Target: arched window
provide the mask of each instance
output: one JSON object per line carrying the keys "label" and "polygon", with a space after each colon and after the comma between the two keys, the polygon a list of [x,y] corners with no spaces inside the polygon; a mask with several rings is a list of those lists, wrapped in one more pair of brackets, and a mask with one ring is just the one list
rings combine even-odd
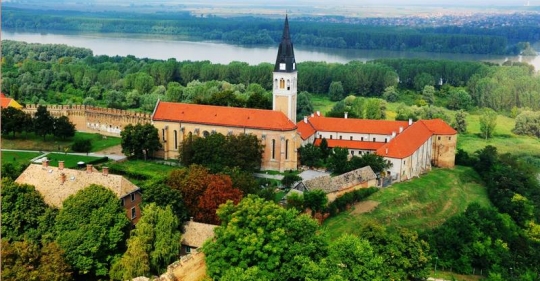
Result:
{"label": "arched window", "polygon": [[276,145],[275,139],[272,139],[272,152],[271,150],[272,155],[272,159],[275,159],[275,143]]}
{"label": "arched window", "polygon": [[290,90],[290,80],[287,80],[287,90]]}
{"label": "arched window", "polygon": [[174,143],[175,149],[178,149],[178,139],[177,130],[174,130]]}
{"label": "arched window", "polygon": [[285,81],[282,77],[280,80],[280,89],[286,88],[285,87]]}
{"label": "arched window", "polygon": [[278,89],[278,81],[276,78],[274,81],[274,88],[277,89]]}
{"label": "arched window", "polygon": [[209,136],[211,134],[209,132],[205,130],[204,132],[203,130],[203,135],[205,138]]}
{"label": "arched window", "polygon": [[288,150],[289,146],[289,140],[286,140],[285,145],[285,158],[287,161],[288,157],[288,152],[289,148]]}

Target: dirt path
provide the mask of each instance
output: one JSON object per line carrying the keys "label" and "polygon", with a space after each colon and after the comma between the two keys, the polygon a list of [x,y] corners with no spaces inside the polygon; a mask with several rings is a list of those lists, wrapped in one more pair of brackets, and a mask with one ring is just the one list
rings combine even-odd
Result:
{"label": "dirt path", "polygon": [[113,146],[100,151],[94,152],[100,154],[106,154],[104,155],[110,154],[122,156],[122,149],[121,145],[115,145],[117,146]]}
{"label": "dirt path", "polygon": [[365,201],[359,202],[354,205],[354,209],[351,211],[351,215],[353,215],[365,213],[370,212],[376,208],[380,203],[380,202],[368,200],[369,201]]}

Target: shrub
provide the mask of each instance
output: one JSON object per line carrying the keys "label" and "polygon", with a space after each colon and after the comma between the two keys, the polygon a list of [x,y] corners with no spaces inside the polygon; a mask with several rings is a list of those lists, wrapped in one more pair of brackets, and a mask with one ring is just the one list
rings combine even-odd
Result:
{"label": "shrub", "polygon": [[92,147],[91,141],[88,139],[81,139],[75,141],[72,146],[72,150],[76,152],[87,153],[91,151]]}

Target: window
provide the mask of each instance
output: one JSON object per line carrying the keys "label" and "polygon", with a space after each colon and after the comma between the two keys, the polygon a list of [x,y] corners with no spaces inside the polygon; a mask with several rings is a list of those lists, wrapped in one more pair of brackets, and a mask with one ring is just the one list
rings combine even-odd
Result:
{"label": "window", "polygon": [[449,137],[448,140],[451,140],[451,137]]}
{"label": "window", "polygon": [[441,140],[441,137],[439,135],[438,140]]}
{"label": "window", "polygon": [[322,134],[320,134],[319,137],[319,139],[322,139]]}
{"label": "window", "polygon": [[364,137],[361,137],[361,141],[364,141]]}
{"label": "window", "polygon": [[350,136],[350,140],[352,141],[353,140],[353,136]]}
{"label": "window", "polygon": [[287,80],[287,90],[290,90],[290,80]]}
{"label": "window", "polygon": [[136,218],[136,211],[135,207],[132,207],[131,210],[131,218],[132,220]]}
{"label": "window", "polygon": [[354,151],[351,151],[351,155],[354,156],[355,152],[354,154]]}
{"label": "window", "polygon": [[165,129],[162,129],[162,140],[165,141],[166,140],[165,137]]}
{"label": "window", "polygon": [[373,138],[373,142],[376,142],[376,138]]}
{"label": "window", "polygon": [[339,136],[340,140],[342,140],[342,136]]}
{"label": "window", "polygon": [[330,135],[330,139],[333,139],[333,137],[334,136]]}
{"label": "window", "polygon": [[185,246],[185,251],[187,254],[191,253],[191,247],[189,246]]}
{"label": "window", "polygon": [[121,201],[121,206],[124,206],[125,204],[124,198],[122,198]]}
{"label": "window", "polygon": [[289,140],[286,140],[285,145],[285,158],[287,161],[288,157],[288,152]]}
{"label": "window", "polygon": [[203,135],[205,138],[209,136],[211,134],[209,132],[205,130],[204,132],[203,130]]}
{"label": "window", "polygon": [[177,130],[174,130],[174,143],[175,149],[178,149],[178,139]]}
{"label": "window", "polygon": [[388,141],[388,138],[385,138],[385,143],[389,142]]}
{"label": "window", "polygon": [[272,139],[272,152],[271,150],[272,154],[272,159],[275,159],[275,139]]}
{"label": "window", "polygon": [[406,160],[405,161],[404,159],[403,164],[406,164]]}
{"label": "window", "polygon": [[274,81],[274,88],[277,89],[278,89],[278,81],[276,78]]}
{"label": "window", "polygon": [[280,84],[279,88],[281,89],[285,88],[285,81],[282,77],[280,80]]}
{"label": "window", "polygon": [[132,202],[135,201],[135,193],[131,193],[130,196],[131,194],[131,200]]}

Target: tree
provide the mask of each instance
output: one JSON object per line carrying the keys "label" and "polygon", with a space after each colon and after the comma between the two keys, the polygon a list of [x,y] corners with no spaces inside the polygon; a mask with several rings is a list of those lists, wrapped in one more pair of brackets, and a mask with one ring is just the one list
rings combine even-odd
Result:
{"label": "tree", "polygon": [[467,114],[464,110],[460,110],[455,113],[454,129],[459,133],[466,133],[467,131],[467,124],[466,120]]}
{"label": "tree", "polygon": [[198,208],[199,212],[195,216],[197,220],[206,223],[218,225],[220,222],[218,216],[216,215],[216,211],[220,205],[228,201],[232,201],[234,204],[238,204],[242,198],[243,194],[239,189],[233,187],[230,177],[225,175],[212,175],[207,180],[208,184],[207,188],[199,198]]}
{"label": "tree", "polygon": [[104,187],[96,185],[91,185],[86,188],[67,198],[63,203],[63,207],[58,214],[55,227],[56,233],[56,241],[65,252],[65,256],[67,260],[79,274],[90,276],[107,276],[109,267],[113,260],[122,254],[122,245],[125,240],[130,223],[115,194],[110,190]]}
{"label": "tree", "polygon": [[150,274],[158,275],[166,270],[167,266],[176,260],[180,252],[180,241],[181,235],[179,229],[179,221],[174,215],[170,207],[162,208],[153,203],[147,205],[143,208],[141,217],[127,242],[128,247],[126,251],[113,267],[110,274],[117,280],[126,280],[141,276],[147,276]]}
{"label": "tree", "polygon": [[385,280],[382,276],[383,260],[379,255],[377,255],[368,241],[349,234],[345,234],[329,245],[328,256],[323,262],[321,267],[326,268],[331,276],[336,275],[346,280]]}
{"label": "tree", "polygon": [[314,108],[310,98],[310,94],[307,92],[303,91],[298,94],[297,99],[297,121],[301,120],[305,116],[309,116],[314,112]]}
{"label": "tree", "polygon": [[285,209],[272,202],[253,196],[247,196],[236,206],[230,201],[220,207],[217,213],[222,223],[215,231],[215,238],[206,242],[202,249],[206,256],[207,271],[209,276],[214,279],[220,279],[229,269],[238,267],[245,269],[256,267],[270,280],[288,280],[298,273],[299,260],[305,261],[310,260],[318,261],[320,255],[324,250],[324,243],[317,231],[318,223],[305,215],[298,215],[298,211],[291,209]]}
{"label": "tree", "polygon": [[431,105],[434,103],[435,99],[435,88],[431,85],[427,85],[423,87],[422,92],[422,97],[427,103]]}
{"label": "tree", "polygon": [[33,119],[34,128],[34,132],[39,136],[42,136],[45,141],[46,135],[53,133],[54,125],[54,120],[53,118],[47,110],[46,106],[39,105]]}
{"label": "tree", "polygon": [[399,98],[399,96],[398,92],[394,86],[390,86],[386,88],[385,88],[383,93],[382,98],[389,102],[396,102]]}
{"label": "tree", "polygon": [[535,136],[540,138],[540,112],[524,111],[518,115],[515,120],[515,126],[513,132],[520,135],[528,135]]}
{"label": "tree", "polygon": [[330,100],[335,101],[339,101],[343,99],[344,95],[344,91],[343,86],[341,81],[333,81],[330,85],[329,87],[328,94],[330,98]]}
{"label": "tree", "polygon": [[464,89],[458,88],[460,89],[454,89],[450,91],[448,98],[447,107],[450,109],[456,110],[460,109],[467,110],[472,104],[472,98],[468,92]]}
{"label": "tree", "polygon": [[48,243],[41,248],[36,244],[26,240],[9,242],[7,239],[2,239],[1,256],[2,254],[1,278],[4,280],[33,280],[46,281],[50,280],[57,281],[66,281],[73,280],[71,269],[63,257],[63,252],[56,243]]}
{"label": "tree", "polygon": [[326,160],[329,156],[332,151],[333,150],[328,147],[328,142],[326,138],[322,138],[321,143],[320,141],[319,147],[323,161],[327,161]]}
{"label": "tree", "polygon": [[307,145],[300,147],[299,151],[301,164],[310,167],[318,167],[321,161],[321,153],[320,149],[312,144],[307,144]]}
{"label": "tree", "polygon": [[206,190],[208,183],[207,178],[208,180],[210,174],[207,168],[202,166],[193,164],[186,169],[173,170],[167,179],[167,184],[172,188],[181,192],[183,200],[190,216],[194,216],[198,213],[199,209],[198,205],[199,199]]}
{"label": "tree", "polygon": [[366,100],[365,107],[365,118],[368,119],[382,120],[386,119],[386,101],[376,98],[370,98]]}
{"label": "tree", "polygon": [[67,116],[61,116],[57,118],[53,118],[54,122],[54,126],[53,131],[54,136],[63,140],[67,138],[70,138],[74,136],[76,131],[75,129],[75,125],[71,122]]}
{"label": "tree", "polygon": [[25,130],[25,126],[22,126],[26,118],[30,116],[21,110],[13,107],[8,107],[1,110],[1,123],[2,121],[1,131],[3,135],[7,135],[11,134],[14,136],[19,133]]}
{"label": "tree", "polygon": [[312,215],[317,212],[322,212],[326,208],[328,201],[328,199],[326,193],[322,190],[312,190],[314,191],[309,191],[304,193],[303,198],[304,196],[304,206],[307,208],[311,209],[312,213]]}
{"label": "tree", "polygon": [[480,128],[481,134],[486,140],[492,137],[493,137],[497,123],[497,114],[493,109],[487,108],[483,108],[482,111],[480,118]]}
{"label": "tree", "polygon": [[368,166],[370,166],[375,173],[379,173],[383,172],[392,167],[392,163],[388,160],[384,159],[385,158],[376,154],[368,153],[361,156],[353,156],[349,161],[349,166],[348,170],[353,170]]}
{"label": "tree", "polygon": [[328,167],[333,173],[337,174],[341,174],[347,172],[348,166],[348,157],[349,153],[347,148],[336,147],[332,149],[332,153],[330,155],[328,159]]}
{"label": "tree", "polygon": [[170,207],[176,217],[181,221],[185,221],[189,218],[187,209],[182,198],[182,194],[179,189],[172,188],[168,186],[165,179],[159,179],[155,180],[149,180],[143,183],[142,187],[141,185],[143,196],[143,205],[154,203],[158,206],[163,207]]}
{"label": "tree", "polygon": [[359,236],[369,241],[373,248],[375,253],[383,258],[384,270],[383,269],[385,280],[419,280],[427,278],[429,271],[428,265],[430,261],[429,250],[429,246],[427,242],[419,238],[416,232],[399,227],[396,231],[389,231],[383,226],[372,223],[368,223],[359,231]]}
{"label": "tree", "polygon": [[2,195],[1,199],[2,207],[2,226],[1,231],[3,239],[8,239],[11,241],[19,241],[26,240],[37,243],[41,241],[42,237],[47,234],[48,229],[46,217],[49,213],[46,211],[50,208],[46,204],[41,194],[32,186],[23,184],[23,186],[8,179],[2,179]]}
{"label": "tree", "polygon": [[298,182],[302,180],[302,178],[296,174],[292,173],[286,173],[283,177],[281,181],[281,184],[286,188],[291,188],[293,184]]}
{"label": "tree", "polygon": [[149,124],[138,124],[134,126],[132,124],[128,124],[121,132],[121,139],[122,153],[129,157],[134,157],[138,159],[145,159],[145,160],[149,157],[153,156],[154,152],[160,148],[161,148],[161,144],[159,141],[158,131],[153,125]]}
{"label": "tree", "polygon": [[72,150],[76,152],[78,152],[87,153],[91,151],[92,147],[92,143],[90,139],[78,139],[76,140],[75,140],[72,146]]}

